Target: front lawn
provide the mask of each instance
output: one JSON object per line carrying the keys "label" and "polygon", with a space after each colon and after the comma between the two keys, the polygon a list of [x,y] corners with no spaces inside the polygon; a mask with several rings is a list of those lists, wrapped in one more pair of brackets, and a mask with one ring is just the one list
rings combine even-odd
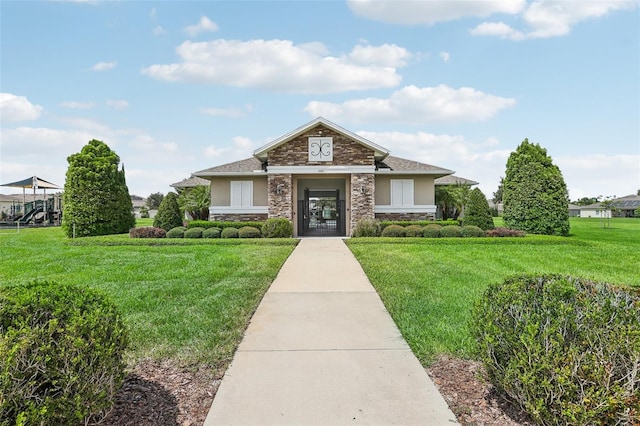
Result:
{"label": "front lawn", "polygon": [[629,286],[640,286],[640,219],[611,219],[611,229],[603,229],[601,220],[576,218],[571,220],[571,237],[528,236],[523,238],[436,239],[410,238],[405,239],[355,238],[348,240],[347,244],[359,261],[403,335],[422,364],[428,366],[439,353],[448,353],[460,357],[471,357],[474,346],[468,328],[471,308],[490,282],[499,282],[511,275],[526,273],[558,273],[577,276]]}
{"label": "front lawn", "polygon": [[144,358],[165,359],[170,358],[186,365],[205,364],[220,368],[229,362],[256,307],[280,268],[295,246],[296,240],[158,240],[131,239],[126,235],[71,239],[64,237],[60,228],[37,228],[39,229],[0,230],[0,285],[21,284],[34,280],[48,280],[71,283],[98,289],[108,294],[120,309],[131,332],[130,364]]}

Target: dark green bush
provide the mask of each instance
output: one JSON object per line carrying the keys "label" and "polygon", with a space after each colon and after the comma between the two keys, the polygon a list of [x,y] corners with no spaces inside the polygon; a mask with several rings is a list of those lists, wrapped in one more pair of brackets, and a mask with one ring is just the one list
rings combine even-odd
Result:
{"label": "dark green bush", "polygon": [[202,221],[198,223],[200,227],[208,228],[209,227],[217,227],[223,229],[228,227],[232,227],[238,229],[239,229],[245,226],[252,226],[261,229],[265,222],[255,221],[214,221],[208,222],[204,221],[203,223]]}
{"label": "dark green bush", "polygon": [[460,226],[456,225],[449,225],[442,227],[440,231],[440,236],[443,237],[461,237],[462,235],[462,229]]}
{"label": "dark green bush", "polygon": [[197,228],[202,228],[206,229],[212,227],[213,227],[213,222],[212,222],[205,220],[191,220],[187,225],[187,229],[194,228],[199,227]]}
{"label": "dark green bush", "polygon": [[437,238],[441,236],[440,231],[443,227],[437,224],[429,224],[423,228],[423,236],[429,238]]}
{"label": "dark green bush", "polygon": [[411,225],[415,225],[426,226],[430,224],[437,224],[442,226],[453,225],[460,225],[460,221],[453,219],[448,219],[444,220],[439,220],[435,221],[431,220],[421,220],[417,221],[413,220],[403,220],[393,221],[385,220],[380,222],[381,229],[383,229],[390,225],[398,225],[404,227]]}
{"label": "dark green bush", "polygon": [[422,237],[423,235],[423,227],[419,225],[410,225],[405,227],[405,232],[407,237]]}
{"label": "dark green bush", "polygon": [[202,233],[202,238],[220,238],[221,234],[221,229],[216,227],[209,227],[211,228],[206,228]]}
{"label": "dark green bush", "polygon": [[237,228],[231,227],[227,227],[222,230],[221,234],[221,238],[239,238],[239,232]]}
{"label": "dark green bush", "polygon": [[177,200],[178,196],[173,192],[169,192],[162,200],[157,213],[154,219],[153,226],[164,229],[168,231],[183,224],[183,215],[179,208]]}
{"label": "dark green bush", "polygon": [[262,226],[262,235],[266,238],[287,238],[292,237],[293,233],[293,227],[292,222],[285,218],[268,218]]}
{"label": "dark green bush", "polygon": [[627,290],[578,278],[550,275],[546,276],[522,276],[509,279],[502,283],[490,285],[483,297],[474,305],[472,331],[479,344],[479,353],[492,383],[529,413],[541,425],[625,425],[640,424],[640,317],[640,291],[632,289]]}
{"label": "dark green bush", "polygon": [[469,195],[469,199],[466,206],[463,221],[464,225],[467,226],[471,225],[476,226],[484,230],[494,229],[494,225],[490,207],[489,207],[488,202],[485,196],[479,188],[474,188]]}
{"label": "dark green bush", "polygon": [[261,234],[260,230],[254,227],[250,226],[246,226],[239,229],[238,230],[238,237],[241,238],[260,238]]}
{"label": "dark green bush", "polygon": [[181,226],[170,229],[167,233],[165,238],[183,238],[185,233],[185,228]]}
{"label": "dark green bush", "polygon": [[129,233],[130,238],[166,238],[166,232],[163,228],[147,227],[138,227],[136,228],[132,228]]}
{"label": "dark green bush", "polygon": [[94,290],[71,285],[48,282],[36,282],[25,285],[8,287],[0,287],[0,425],[76,425],[98,420],[112,405],[114,396],[122,384],[124,369],[123,355],[127,345],[127,332],[116,307],[101,294]]}
{"label": "dark green bush", "polygon": [[352,233],[354,237],[377,237],[381,235],[381,231],[380,222],[374,219],[360,219],[356,224]]}
{"label": "dark green bush", "polygon": [[383,237],[405,237],[406,233],[405,228],[399,225],[389,225],[383,229],[382,234]]}
{"label": "dark green bush", "polygon": [[477,226],[470,225],[466,225],[461,228],[461,231],[462,237],[484,237],[485,235],[485,231],[479,227]]}
{"label": "dark green bush", "polygon": [[184,233],[184,238],[202,238],[203,234],[204,228],[200,228],[196,227],[195,228],[191,228],[187,229]]}

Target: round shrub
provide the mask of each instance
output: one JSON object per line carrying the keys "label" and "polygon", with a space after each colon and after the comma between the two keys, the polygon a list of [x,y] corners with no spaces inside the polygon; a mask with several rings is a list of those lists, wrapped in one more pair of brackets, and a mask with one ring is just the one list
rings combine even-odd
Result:
{"label": "round shrub", "polygon": [[440,233],[441,228],[442,230],[442,226],[435,224],[428,224],[430,225],[426,225],[423,229],[423,236],[429,238],[437,238],[441,236]]}
{"label": "round shrub", "polygon": [[124,324],[115,306],[97,291],[72,285],[49,282],[36,282],[25,285],[0,288],[0,423],[32,425],[48,424],[65,425],[85,424],[100,418],[112,405],[114,396],[122,384],[125,370],[123,356],[128,340]]}
{"label": "round shrub", "polygon": [[441,237],[461,237],[462,235],[462,229],[460,226],[456,225],[449,225],[445,226],[440,229],[440,233]]}
{"label": "round shrub", "polygon": [[485,233],[480,227],[472,225],[467,225],[462,227],[461,231],[462,235],[462,237],[484,237]]}
{"label": "round shrub", "polygon": [[178,205],[178,195],[173,192],[169,192],[162,200],[157,213],[154,219],[153,226],[169,230],[182,225],[183,221],[183,215]]}
{"label": "round shrub", "polygon": [[260,238],[261,234],[260,230],[254,227],[250,226],[244,226],[238,230],[238,237],[241,238]]}
{"label": "round shrub", "polygon": [[237,228],[231,227],[227,227],[222,230],[221,234],[221,238],[239,238],[239,233]]}
{"label": "round shrub", "polygon": [[410,225],[405,227],[405,232],[407,237],[422,237],[423,235],[423,227],[418,225]]}
{"label": "round shrub", "polygon": [[202,238],[220,238],[221,234],[221,229],[216,227],[209,227],[211,228],[206,228],[202,233]]}
{"label": "round shrub", "polygon": [[472,332],[479,345],[479,353],[492,383],[529,413],[537,423],[547,425],[640,424],[640,376],[637,372],[640,367],[640,291],[633,289],[625,290],[583,279],[556,275],[526,276],[509,278],[503,283],[490,285],[473,309]]}
{"label": "round shrub", "polygon": [[130,238],[165,238],[167,233],[164,229],[160,228],[152,227],[138,227],[136,228],[132,228],[129,233]]}
{"label": "round shrub", "polygon": [[385,227],[382,232],[382,236],[385,237],[405,237],[406,233],[405,228],[399,225],[392,224]]}
{"label": "round shrub", "polygon": [[192,228],[188,228],[185,232],[184,230],[184,238],[202,238],[203,234],[204,228],[196,227]]}
{"label": "round shrub", "polygon": [[353,237],[376,237],[380,236],[381,232],[381,227],[379,221],[374,219],[360,219],[356,224],[354,228],[352,233]]}
{"label": "round shrub", "polygon": [[180,226],[170,229],[166,234],[166,238],[183,238],[186,228]]}
{"label": "round shrub", "polygon": [[265,221],[262,227],[262,235],[266,238],[288,238],[292,237],[293,233],[293,226],[290,220],[283,218],[270,218]]}

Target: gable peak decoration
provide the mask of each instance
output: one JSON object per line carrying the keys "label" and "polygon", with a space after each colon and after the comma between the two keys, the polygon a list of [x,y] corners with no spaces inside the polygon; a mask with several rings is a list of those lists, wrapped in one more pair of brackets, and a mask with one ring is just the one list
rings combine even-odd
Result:
{"label": "gable peak decoration", "polygon": [[333,161],[333,137],[308,137],[308,157],[309,161],[322,162],[328,162]]}

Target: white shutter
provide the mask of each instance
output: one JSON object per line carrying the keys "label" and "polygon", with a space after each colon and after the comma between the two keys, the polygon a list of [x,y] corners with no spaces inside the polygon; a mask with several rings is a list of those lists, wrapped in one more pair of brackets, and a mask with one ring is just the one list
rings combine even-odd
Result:
{"label": "white shutter", "polygon": [[408,179],[403,181],[403,206],[413,206],[414,204],[414,181]]}
{"label": "white shutter", "polygon": [[231,181],[231,192],[230,197],[231,195],[230,205],[233,207],[242,207],[242,183],[244,182],[238,181]]}
{"label": "white shutter", "polygon": [[252,187],[253,182],[251,181],[243,181],[242,184],[242,207],[248,207],[253,205],[253,185]]}
{"label": "white shutter", "polygon": [[414,206],[414,181],[411,179],[391,179],[391,206]]}
{"label": "white shutter", "polygon": [[402,180],[391,180],[391,206],[401,206],[403,199],[403,185]]}
{"label": "white shutter", "polygon": [[230,192],[230,203],[231,207],[249,207],[253,205],[253,181],[231,181]]}

